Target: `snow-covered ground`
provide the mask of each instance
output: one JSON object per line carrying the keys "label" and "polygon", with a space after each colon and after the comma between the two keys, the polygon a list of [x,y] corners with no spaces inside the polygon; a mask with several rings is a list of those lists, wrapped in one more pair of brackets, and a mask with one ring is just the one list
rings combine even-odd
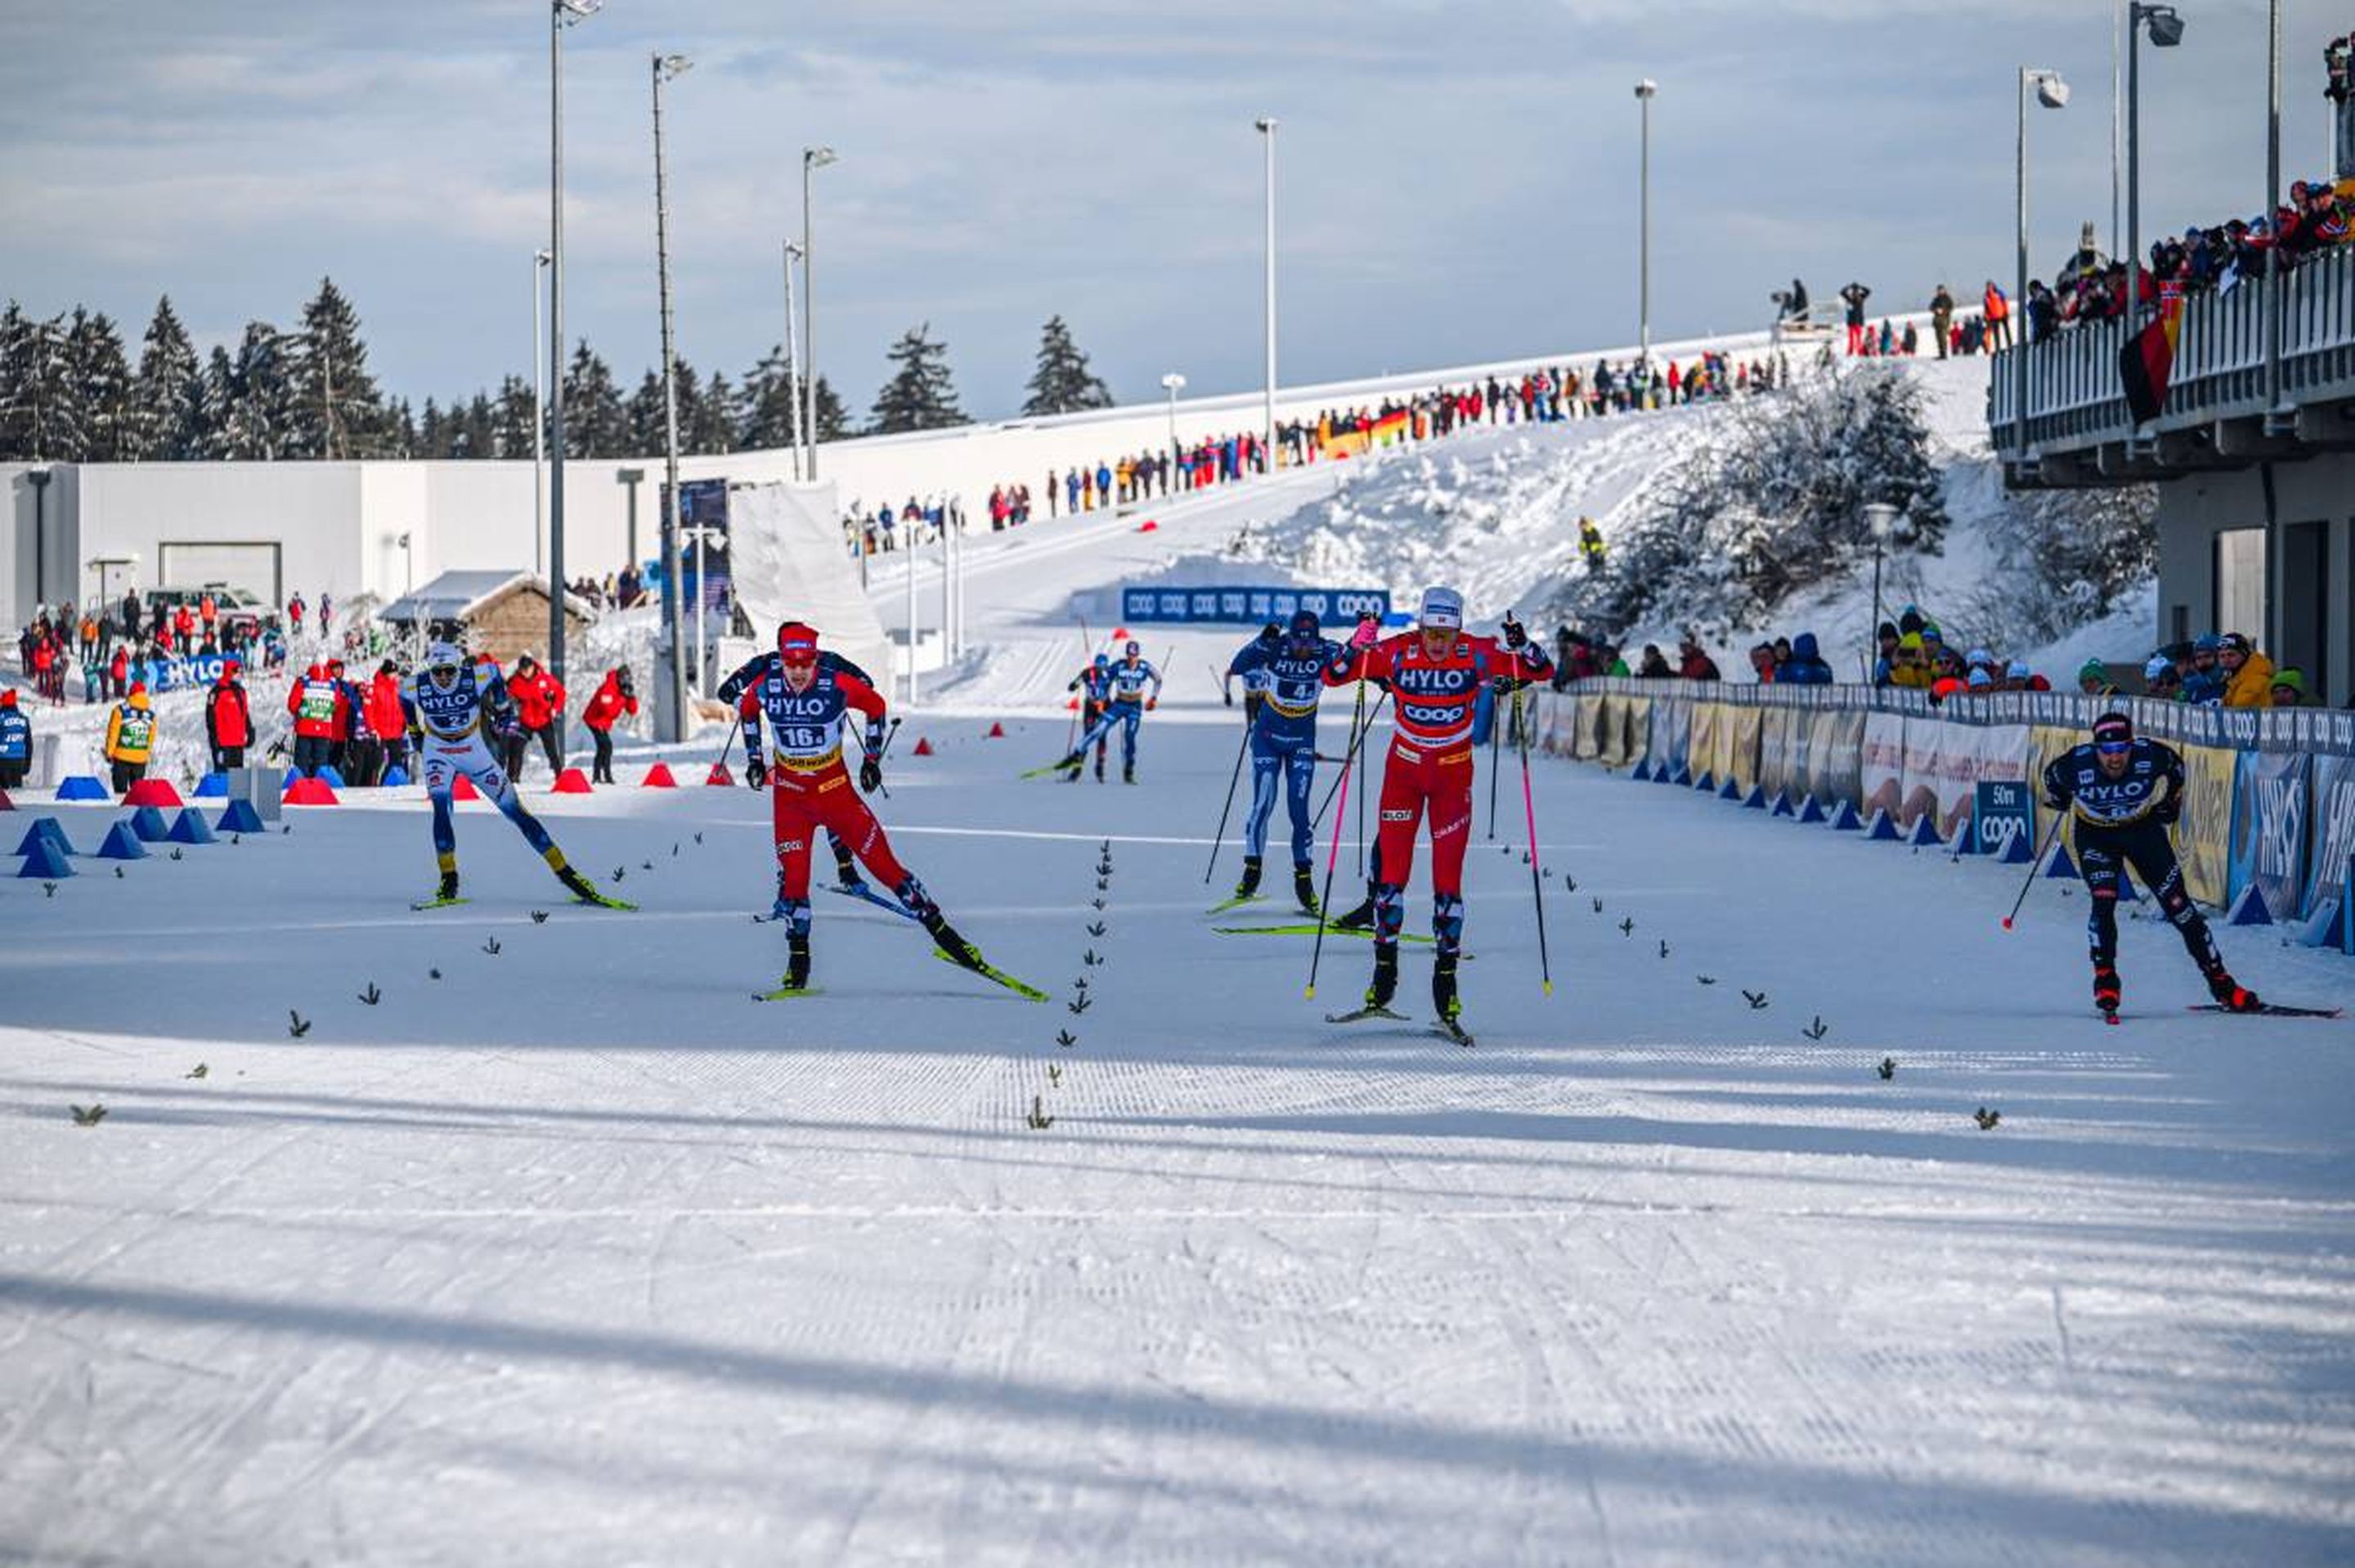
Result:
{"label": "snow-covered ground", "polygon": [[[1127,580],[1212,568],[1239,530],[1331,499],[1323,465],[1263,488],[975,541],[970,662],[908,717],[879,809],[904,855],[995,960],[1054,993],[1035,1006],[932,959],[912,927],[862,902],[820,895],[817,998],[762,1005],[783,941],[746,916],[770,898],[766,802],[741,788],[530,797],[572,856],[641,911],[573,908],[496,814],[461,809],[468,906],[411,914],[432,873],[423,805],[410,790],[289,814],[289,829],[0,895],[0,1563],[2327,1563],[2355,1560],[2355,1064],[2346,1022],[2213,1018],[2170,930],[2126,923],[2126,1023],[2090,1015],[2079,896],[2040,882],[2015,934],[1998,929],[2018,877],[1540,758],[1530,766],[1554,994],[1544,995],[1516,764],[1470,857],[1466,1052],[1411,1026],[1327,1024],[1363,987],[1369,948],[1334,938],[1312,1001],[1306,938],[1218,934],[1278,907],[1208,917],[1236,870],[1232,843],[1203,876],[1238,738],[1211,673],[1244,631],[1137,632],[1172,672],[1135,788],[1016,780],[1065,746],[1061,683],[1084,651],[1071,610]],[[2230,929],[2225,951],[2247,984],[2298,1002],[2355,1001],[2346,959]],[[1476,437],[1429,460],[1476,466],[1526,438],[1582,450],[1619,423]],[[1518,536],[1416,565],[1447,572],[1534,548]],[[1522,589],[1502,570],[1465,584],[1490,614]],[[1331,567],[1410,588],[1411,568],[1373,556]],[[59,810],[84,849],[117,811]],[[1356,855],[1357,798],[1341,812],[1341,895]],[[1427,969],[1410,948],[1401,995],[1421,1012]]]}

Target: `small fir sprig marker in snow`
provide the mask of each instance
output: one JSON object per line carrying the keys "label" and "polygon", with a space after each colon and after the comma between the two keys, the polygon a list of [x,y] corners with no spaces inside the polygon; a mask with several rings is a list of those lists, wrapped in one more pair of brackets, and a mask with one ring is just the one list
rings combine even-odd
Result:
{"label": "small fir sprig marker in snow", "polygon": [[495,936],[487,938],[482,949],[486,955],[496,956],[502,949],[502,946]]}
{"label": "small fir sprig marker in snow", "polygon": [[1751,1010],[1764,1010],[1768,1004],[1767,993],[1764,991],[1753,991],[1743,989],[1742,993]]}
{"label": "small fir sprig marker in snow", "polygon": [[101,1103],[94,1103],[87,1107],[77,1105],[69,1106],[75,1125],[81,1127],[95,1127],[108,1115],[107,1107]]}
{"label": "small fir sprig marker in snow", "polygon": [[1058,1029],[1057,1044],[1060,1048],[1069,1049],[1076,1045],[1080,1038],[1066,1029]]}
{"label": "small fir sprig marker in snow", "polygon": [[1818,1014],[1815,1016],[1810,1026],[1801,1032],[1809,1039],[1819,1042],[1829,1033],[1828,1027]]}
{"label": "small fir sprig marker in snow", "polygon": [[1884,1081],[1892,1080],[1899,1065],[1893,1056],[1884,1056],[1877,1069],[1880,1077]]}
{"label": "small fir sprig marker in snow", "polygon": [[1091,937],[1101,938],[1104,936],[1109,928],[1107,923],[1099,921],[1090,923],[1086,928]]}
{"label": "small fir sprig marker in snow", "polygon": [[312,1021],[303,1019],[298,1011],[290,1008],[289,1014],[290,1019],[289,1031],[290,1036],[299,1039],[306,1035],[312,1026]]}
{"label": "small fir sprig marker in snow", "polygon": [[1974,1119],[1981,1130],[1990,1130],[1998,1125],[2001,1119],[2001,1111],[1982,1107],[1974,1113]]}
{"label": "small fir sprig marker in snow", "polygon": [[536,925],[545,924],[549,916],[549,911],[535,909],[529,912],[531,920]]}
{"label": "small fir sprig marker in snow", "polygon": [[357,993],[358,1000],[367,1005],[375,1006],[380,1002],[382,994],[375,982],[370,981],[363,991]]}
{"label": "small fir sprig marker in snow", "polygon": [[185,1079],[200,1080],[208,1076],[208,1065],[200,1061],[192,1070],[183,1075]]}
{"label": "small fir sprig marker in snow", "polygon": [[1026,1118],[1028,1126],[1034,1130],[1043,1130],[1052,1127],[1055,1118],[1043,1111],[1043,1095],[1034,1095],[1033,1105]]}

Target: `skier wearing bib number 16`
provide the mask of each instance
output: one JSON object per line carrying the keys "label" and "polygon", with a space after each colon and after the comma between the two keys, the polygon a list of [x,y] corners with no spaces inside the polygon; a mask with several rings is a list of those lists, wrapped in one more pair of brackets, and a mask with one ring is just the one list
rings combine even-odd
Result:
{"label": "skier wearing bib number 16", "polygon": [[626,910],[635,906],[604,896],[570,864],[537,818],[524,807],[512,782],[493,754],[487,738],[496,724],[512,713],[512,705],[496,666],[487,657],[471,658],[446,641],[430,647],[424,671],[405,680],[400,695],[413,712],[413,728],[432,813],[432,835],[441,874],[437,895],[413,907],[429,908],[460,903],[453,803],[456,778],[464,776],[513,822],[578,902]]}
{"label": "skier wearing bib number 16", "polygon": [[1428,818],[1432,856],[1433,952],[1433,998],[1442,1028],[1461,1039],[1456,973],[1464,925],[1463,871],[1472,818],[1475,714],[1484,691],[1499,694],[1550,673],[1550,662],[1508,613],[1503,622],[1503,640],[1465,633],[1462,596],[1453,589],[1434,586],[1423,596],[1417,630],[1375,641],[1369,623],[1325,671],[1329,685],[1364,679],[1387,682],[1394,694],[1394,734],[1384,763],[1376,846],[1375,962],[1363,1013],[1387,1014],[1395,991],[1405,886],[1412,869],[1418,823]]}
{"label": "skier wearing bib number 16", "polygon": [[[780,906],[787,923],[789,959],[783,985],[762,1001],[805,994],[809,991],[811,913],[809,896],[812,837],[822,827],[837,834],[929,934],[948,960],[1037,1001],[1045,997],[987,964],[980,950],[951,927],[920,880],[898,861],[880,824],[855,791],[843,760],[843,729],[853,709],[865,717],[865,758],[859,768],[858,789],[870,792],[879,787],[887,708],[884,697],[847,666],[822,662],[814,628],[789,620],[778,628],[778,657],[767,673],[747,684],[739,702],[751,782],[772,793],[774,850],[780,868]],[[763,716],[776,744],[773,768],[764,759],[762,742]]]}

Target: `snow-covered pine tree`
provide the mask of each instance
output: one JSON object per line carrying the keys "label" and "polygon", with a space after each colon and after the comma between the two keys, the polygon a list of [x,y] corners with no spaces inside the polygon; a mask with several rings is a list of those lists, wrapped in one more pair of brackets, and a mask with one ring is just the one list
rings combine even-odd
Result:
{"label": "snow-covered pine tree", "polygon": [[744,416],[737,436],[741,450],[773,450],[791,446],[797,425],[792,397],[798,386],[789,378],[787,357],[781,344],[773,346],[748,375],[743,385]]}
{"label": "snow-covered pine tree", "polygon": [[465,406],[461,418],[453,406],[453,423],[458,426],[453,456],[473,459],[487,459],[498,456],[497,417],[490,397],[478,392]]}
{"label": "snow-covered pine tree", "polygon": [[828,380],[820,374],[812,391],[816,440],[824,442],[844,440],[855,433],[850,429],[845,406]]}
{"label": "snow-covered pine tree", "polygon": [[224,460],[233,457],[231,429],[235,409],[237,380],[235,367],[226,348],[217,344],[210,352],[197,387],[197,447],[193,456],[204,460]]}
{"label": "snow-covered pine tree", "polygon": [[908,330],[886,355],[898,368],[879,392],[873,408],[875,433],[887,434],[954,427],[971,422],[958,407],[943,344],[929,339],[929,322]]}
{"label": "snow-covered pine tree", "polygon": [[434,399],[429,396],[418,422],[417,437],[412,449],[417,456],[429,459],[442,459],[451,455],[448,449],[450,437],[444,418]]}
{"label": "snow-covered pine tree", "polygon": [[529,460],[534,450],[535,398],[532,384],[520,376],[510,374],[503,379],[494,408],[493,451],[474,455],[493,455],[510,460]]}
{"label": "snow-covered pine tree", "polygon": [[[682,357],[675,359],[673,375],[678,450],[683,454],[695,451],[694,438],[702,418],[703,387],[700,379],[688,362]],[[658,413],[655,427],[655,441],[652,450],[658,454],[664,450],[662,426]]]}
{"label": "snow-covered pine tree", "polygon": [[161,298],[145,334],[136,378],[133,438],[127,456],[134,460],[174,461],[193,460],[202,455],[202,371],[191,341],[166,295]]}
{"label": "snow-covered pine tree", "polygon": [[628,427],[628,447],[631,453],[658,458],[665,450],[665,403],[663,383],[658,371],[647,371],[624,408]]}
{"label": "snow-covered pine tree", "polygon": [[1078,350],[1062,318],[1057,313],[1045,323],[1023,415],[1037,417],[1113,407],[1114,399],[1104,382],[1092,374],[1087,356]]}
{"label": "snow-covered pine tree", "polygon": [[286,454],[289,434],[293,423],[287,365],[289,345],[286,336],[267,322],[253,321],[246,327],[229,375],[229,397],[224,436],[225,456],[244,461],[272,461]]}
{"label": "snow-covered pine tree", "polygon": [[581,340],[567,368],[565,381],[567,452],[569,457],[612,459],[634,455],[630,441],[630,424],[613,377],[606,363]]}
{"label": "snow-covered pine tree", "polygon": [[715,372],[702,389],[698,400],[691,443],[683,430],[682,442],[686,449],[705,455],[727,454],[736,450],[737,434],[744,418],[741,396],[723,372]]}
{"label": "snow-covered pine tree", "polygon": [[89,313],[79,308],[73,313],[67,342],[74,405],[79,408],[82,433],[80,459],[86,462],[124,461],[135,452],[135,406],[133,378],[121,335],[111,317],[103,313]]}
{"label": "snow-covered pine tree", "polygon": [[367,351],[357,313],[330,279],[323,279],[318,291],[303,310],[301,329],[286,338],[283,347],[288,426],[280,456],[339,460],[374,456],[382,443],[384,411],[381,395],[367,367]]}
{"label": "snow-covered pine tree", "polygon": [[73,401],[65,320],[61,317],[40,319],[28,316],[12,301],[0,315],[0,458],[19,461],[73,461],[80,453],[80,432]]}

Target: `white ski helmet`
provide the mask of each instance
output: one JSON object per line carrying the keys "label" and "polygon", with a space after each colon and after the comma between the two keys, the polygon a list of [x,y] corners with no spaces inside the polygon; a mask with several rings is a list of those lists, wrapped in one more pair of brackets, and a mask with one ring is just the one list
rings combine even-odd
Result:
{"label": "white ski helmet", "polygon": [[428,673],[447,669],[455,671],[463,668],[466,662],[464,652],[457,645],[447,641],[435,641],[429,646],[424,663]]}
{"label": "white ski helmet", "polygon": [[1434,586],[1426,589],[1420,605],[1419,622],[1423,628],[1455,630],[1461,630],[1464,623],[1463,597],[1455,590],[1445,587]]}

